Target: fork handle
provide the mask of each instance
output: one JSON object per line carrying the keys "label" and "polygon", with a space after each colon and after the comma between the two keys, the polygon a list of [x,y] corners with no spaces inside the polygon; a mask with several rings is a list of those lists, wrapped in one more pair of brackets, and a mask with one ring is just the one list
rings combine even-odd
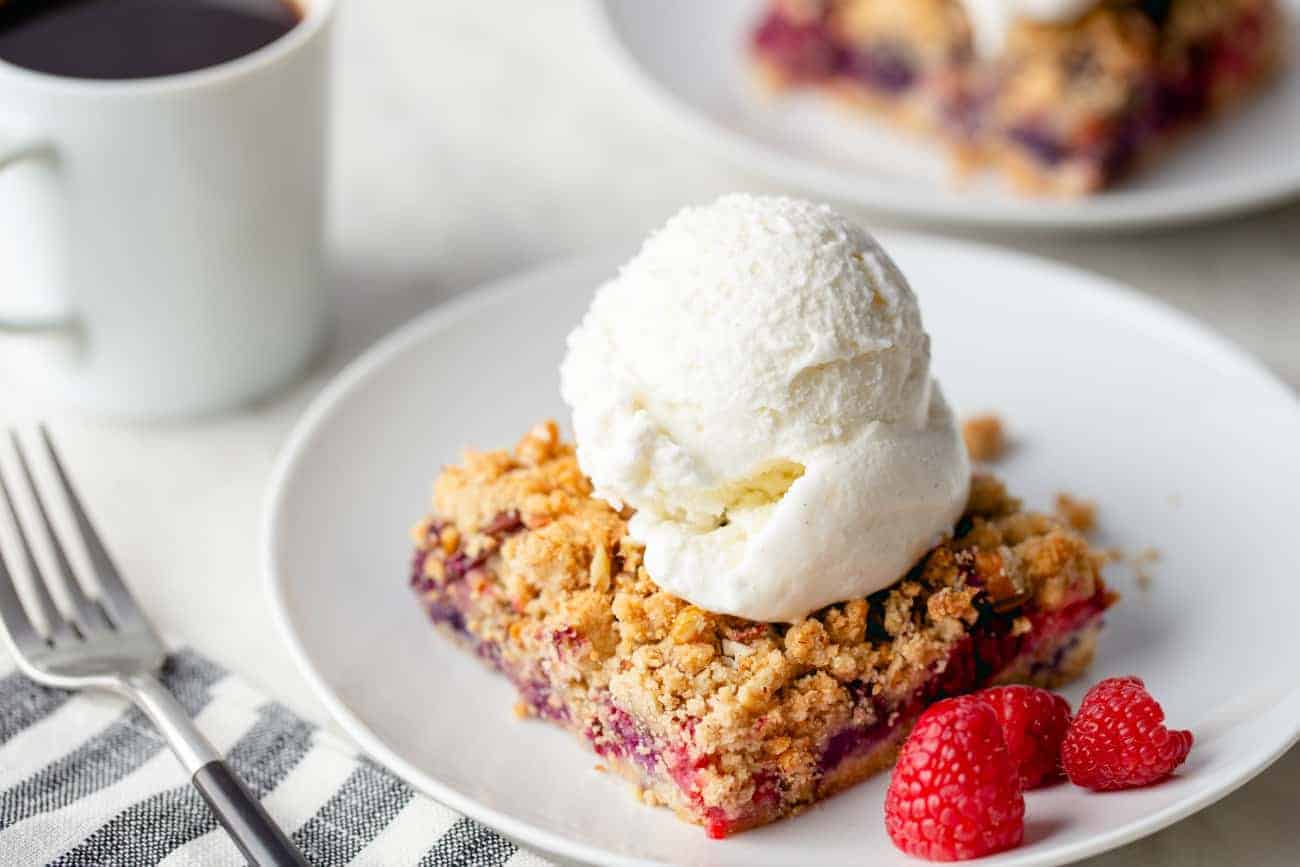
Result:
{"label": "fork handle", "polygon": [[192,782],[246,859],[255,867],[310,867],[309,863],[265,810],[257,798],[224,762],[214,747],[199,730],[185,710],[157,678],[147,674],[136,674],[116,684],[117,689],[127,695],[151,720],[165,738],[187,772],[192,774]]}
{"label": "fork handle", "polygon": [[269,815],[255,796],[222,760],[214,760],[202,766],[192,777],[193,783],[247,860],[258,867],[309,867],[308,862]]}

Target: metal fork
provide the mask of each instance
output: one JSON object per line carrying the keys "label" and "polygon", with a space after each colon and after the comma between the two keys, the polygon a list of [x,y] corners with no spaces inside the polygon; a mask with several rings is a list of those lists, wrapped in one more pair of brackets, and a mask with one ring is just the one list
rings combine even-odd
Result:
{"label": "metal fork", "polygon": [[[224,828],[247,859],[255,865],[307,865],[305,859],[230,768],[156,676],[165,659],[166,650],[130,594],[76,494],[47,430],[41,425],[40,436],[90,561],[100,592],[92,597],[81,588],[57,533],[18,436],[10,430],[10,438],[59,574],[48,576],[42,573],[10,490],[0,473],[0,487],[19,540],[18,551],[0,552],[0,633],[22,672],[39,683],[60,689],[105,691],[132,701],[155,724]],[[19,597],[5,558],[18,559],[19,553],[31,577],[33,606],[46,627],[43,633],[33,621]],[[70,616],[65,616],[54,603],[50,590],[58,584],[73,606]]]}

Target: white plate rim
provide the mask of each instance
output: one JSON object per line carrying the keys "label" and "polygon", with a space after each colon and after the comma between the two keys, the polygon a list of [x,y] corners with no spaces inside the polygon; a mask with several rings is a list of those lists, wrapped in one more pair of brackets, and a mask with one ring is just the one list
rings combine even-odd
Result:
{"label": "white plate rim", "polygon": [[1126,229],[1164,227],[1206,222],[1281,205],[1300,195],[1300,160],[1274,178],[1242,183],[1226,189],[1210,201],[1187,189],[1154,190],[1136,200],[1084,198],[1065,207],[1049,209],[1033,208],[1034,199],[990,202],[975,196],[915,194],[915,190],[897,190],[871,183],[869,178],[842,172],[791,156],[715,121],[710,115],[682,101],[644,67],[620,36],[609,11],[610,0],[586,0],[588,14],[608,55],[625,78],[655,108],[694,140],[706,144],[735,164],[832,201],[845,202],[919,223],[1039,231],[1066,229],[1082,232],[1111,233]]}
{"label": "white plate rim", "polygon": [[[620,244],[600,252],[558,260],[480,286],[423,313],[386,335],[345,366],[315,397],[294,426],[274,463],[264,501],[259,544],[263,585],[273,622],[298,670],[334,720],[369,756],[435,800],[524,844],[585,863],[649,867],[670,867],[666,862],[630,857],[571,839],[487,806],[437,780],[387,746],[337,694],[317,668],[294,628],[276,548],[280,513],[288,492],[288,484],[316,432],[346,395],[383,370],[388,361],[428,336],[527,284],[559,280],[564,274],[585,272],[595,263],[613,260],[612,252],[629,248]],[[1107,301],[1129,307],[1135,314],[1196,339],[1200,353],[1251,375],[1300,407],[1288,385],[1256,359],[1191,316],[1100,274],[1042,257],[992,245],[913,232],[878,232],[883,243],[893,239],[1002,258],[1066,276]],[[1293,703],[1297,712],[1290,737],[1251,753],[1221,773],[1222,782],[1122,827],[1067,847],[1039,853],[1005,853],[1001,862],[1009,867],[1049,867],[1097,855],[1153,834],[1231,794],[1262,772],[1300,741],[1300,688],[1299,684],[1279,697],[1274,713]]]}

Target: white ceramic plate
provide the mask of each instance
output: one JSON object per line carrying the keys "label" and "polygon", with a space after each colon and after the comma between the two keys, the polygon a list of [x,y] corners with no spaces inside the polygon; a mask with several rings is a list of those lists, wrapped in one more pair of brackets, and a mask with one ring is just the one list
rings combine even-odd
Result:
{"label": "white ceramic plate", "polygon": [[[1018,197],[991,177],[961,188],[953,186],[946,157],[941,150],[867,117],[832,106],[813,95],[768,98],[754,84],[745,60],[745,40],[767,0],[591,0],[614,52],[649,94],[703,141],[717,146],[734,160],[762,174],[829,198],[914,219],[999,226],[1109,229],[1196,220],[1274,203],[1300,193],[1300,63],[1293,63],[1258,100],[1228,118],[1185,139],[1164,158],[1112,191],[1072,202]],[[1291,13],[1292,44],[1300,45],[1300,0],[1282,0]]]}
{"label": "white ceramic plate", "polygon": [[[882,237],[919,292],[945,391],[965,410],[996,408],[1011,424],[1018,446],[999,470],[1031,503],[1047,504],[1054,491],[1069,490],[1101,502],[1102,544],[1157,547],[1162,555],[1147,590],[1119,569],[1112,579],[1125,598],[1112,615],[1090,678],[1136,672],[1145,677],[1176,724],[1193,728],[1198,741],[1184,770],[1174,779],[1150,789],[1096,796],[1064,785],[1028,796],[1028,843],[988,864],[1054,864],[1095,853],[1150,833],[1225,795],[1278,757],[1300,735],[1300,697],[1293,668],[1300,657],[1300,588],[1288,550],[1300,511],[1300,409],[1289,390],[1229,345],[1187,319],[1130,291],[1077,271],[985,247],[915,236]],[[801,863],[915,864],[897,854],[884,834],[881,808],[887,778],[880,776],[792,820],[718,842],[660,810],[638,804],[623,781],[594,771],[595,757],[564,731],[514,718],[508,683],[432,630],[407,587],[408,526],[425,512],[432,478],[466,446],[508,446],[539,418],[564,416],[555,372],[567,332],[623,256],[612,255],[555,266],[468,295],[410,323],[362,357],[320,396],[286,446],[269,497],[266,549],[267,586],[283,632],[303,670],[338,721],[370,754],[443,802],[536,847],[603,864],[664,862],[755,867]]]}

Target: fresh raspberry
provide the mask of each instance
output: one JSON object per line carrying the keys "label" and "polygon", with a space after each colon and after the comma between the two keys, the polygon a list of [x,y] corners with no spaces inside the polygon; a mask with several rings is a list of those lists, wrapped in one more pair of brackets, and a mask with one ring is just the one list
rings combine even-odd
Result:
{"label": "fresh raspberry", "polygon": [[1023,790],[1035,788],[1059,776],[1061,745],[1070,724],[1070,707],[1063,697],[1044,689],[1022,685],[1011,685],[985,689],[973,694],[970,698],[980,701],[992,708],[998,717],[1011,760],[1017,766]]}
{"label": "fresh raspberry", "polygon": [[996,713],[985,704],[964,699],[950,699],[938,702],[921,715],[902,749],[890,782],[884,806],[886,829],[895,845],[907,854],[938,861],[966,860],[1018,846],[1023,838],[1024,803],[1017,772],[1009,756]]}
{"label": "fresh raspberry", "polygon": [[1192,732],[1184,730],[1170,730],[1163,725],[1164,713],[1157,701],[1147,692],[1141,679],[1131,676],[1103,680],[1091,688],[1083,700],[1062,744],[1062,766],[1070,781],[1082,787],[1100,791],[1144,786],[1166,777],[1186,759],[1193,742]]}

